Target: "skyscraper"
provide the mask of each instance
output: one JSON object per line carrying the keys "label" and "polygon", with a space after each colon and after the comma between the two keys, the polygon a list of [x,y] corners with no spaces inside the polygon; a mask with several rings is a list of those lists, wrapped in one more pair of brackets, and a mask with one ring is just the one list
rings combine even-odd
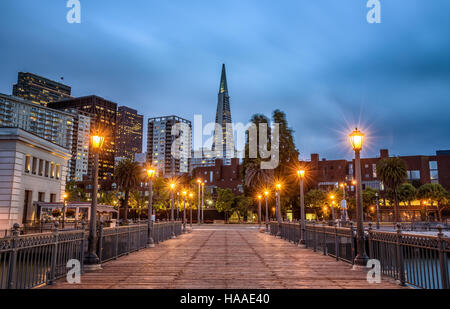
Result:
{"label": "skyscraper", "polygon": [[143,115],[139,115],[136,110],[129,108],[125,106],[119,106],[117,114],[116,139],[116,157],[121,157],[130,159],[134,161],[134,155],[142,152],[143,119]]}
{"label": "skyscraper", "polygon": [[225,165],[231,164],[231,158],[235,157],[235,152],[233,134],[232,122],[230,106],[230,98],[228,92],[226,73],[225,64],[223,64],[222,69],[219,91],[218,96],[218,101],[216,113],[216,126],[218,125],[221,127],[219,131],[217,126],[214,135],[214,139],[212,149],[216,158],[223,159]]}
{"label": "skyscraper", "polygon": [[[147,161],[150,162],[158,169],[159,175],[163,176],[170,177],[189,172],[189,157],[191,153],[191,133],[192,125],[190,121],[177,116],[169,116],[165,117],[149,118],[148,123],[147,148]],[[181,124],[178,131],[178,134],[172,136],[172,129],[177,124]],[[172,151],[172,145],[175,153],[178,157],[174,157]]]}
{"label": "skyscraper", "polygon": [[13,95],[26,99],[34,103],[45,106],[50,102],[59,101],[71,97],[71,87],[55,81],[30,73],[19,72],[17,84],[13,85]]}
{"label": "skyscraper", "polygon": [[[114,176],[115,153],[116,149],[115,145],[116,137],[115,139],[117,112],[117,104],[100,97],[93,95],[83,97],[68,99],[62,101],[50,103],[47,105],[51,108],[60,110],[75,109],[91,114],[92,116],[90,123],[90,135],[99,132],[105,137],[105,142],[99,157],[99,179],[106,180]],[[89,163],[88,176],[92,175],[94,152],[89,149]]]}

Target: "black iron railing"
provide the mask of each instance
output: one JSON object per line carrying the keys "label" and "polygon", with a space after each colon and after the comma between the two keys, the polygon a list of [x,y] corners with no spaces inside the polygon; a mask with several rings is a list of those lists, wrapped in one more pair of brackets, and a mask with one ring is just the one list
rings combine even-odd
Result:
{"label": "black iron railing", "polygon": [[[444,236],[441,227],[437,227],[438,235],[434,236],[406,233],[402,232],[401,225],[397,226],[397,232],[389,232],[373,230],[370,223],[366,233],[366,246],[370,259],[375,259],[380,262],[382,274],[389,276],[399,281],[401,285],[408,284],[419,288],[430,289],[450,289],[450,238]],[[306,247],[349,263],[353,264],[356,252],[356,234],[351,221],[348,228],[338,227],[325,224],[306,224],[304,238]],[[300,225],[296,223],[283,222],[280,227],[277,222],[270,222],[270,235],[276,235],[281,228],[281,238],[299,245],[300,233]]]}
{"label": "black iron railing", "polygon": [[[84,229],[69,231],[59,231],[56,223],[53,232],[28,235],[20,235],[19,226],[15,225],[10,236],[0,239],[0,289],[27,289],[46,284],[52,284],[57,279],[66,276],[69,269],[66,264],[71,260],[79,260],[81,268],[81,272],[85,272],[83,262],[87,247],[88,232]],[[98,229],[97,246],[97,253],[102,263],[147,247],[148,233],[148,226],[146,222],[141,223],[113,228],[104,228],[101,224]],[[153,223],[153,237],[156,244],[171,238],[173,228],[176,237],[182,233],[182,224],[179,220],[175,222]]]}

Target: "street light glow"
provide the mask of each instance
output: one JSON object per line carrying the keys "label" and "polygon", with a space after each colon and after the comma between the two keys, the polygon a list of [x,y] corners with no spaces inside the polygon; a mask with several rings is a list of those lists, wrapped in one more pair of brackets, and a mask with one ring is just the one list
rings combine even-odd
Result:
{"label": "street light glow", "polygon": [[300,178],[304,178],[305,174],[305,170],[298,170],[297,173]]}
{"label": "street light glow", "polygon": [[91,144],[94,149],[97,150],[101,148],[102,148],[105,138],[102,136],[94,135],[92,136],[91,137]]}
{"label": "street light glow", "polygon": [[150,177],[148,178],[152,178],[156,173],[156,170],[153,168],[148,168],[147,171],[147,175]]}
{"label": "street light glow", "polygon": [[352,146],[355,151],[360,151],[362,148],[364,140],[364,134],[356,128],[349,136],[350,142]]}

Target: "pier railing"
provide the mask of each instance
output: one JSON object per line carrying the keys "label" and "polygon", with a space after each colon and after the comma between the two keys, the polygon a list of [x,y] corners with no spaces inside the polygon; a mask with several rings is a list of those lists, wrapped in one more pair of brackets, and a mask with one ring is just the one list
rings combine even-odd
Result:
{"label": "pier railing", "polygon": [[[19,224],[15,225],[9,237],[0,239],[0,289],[28,289],[47,284],[51,285],[55,280],[66,276],[69,269],[67,263],[71,260],[76,260],[80,262],[81,273],[85,272],[83,261],[87,251],[88,237],[88,232],[84,229],[69,231],[59,231],[56,222],[53,232],[25,235],[19,235]],[[148,233],[148,226],[145,222],[132,225],[104,229],[100,223],[97,233],[97,253],[102,263],[147,247]],[[172,237],[172,229],[177,237],[182,231],[182,225],[181,221],[171,222],[153,223],[153,236],[156,245]]]}
{"label": "pier railing", "polygon": [[[372,229],[372,223],[366,231],[365,245],[370,259],[379,260],[382,274],[393,278],[403,285],[408,284],[418,288],[431,289],[450,289],[450,238],[444,236],[441,227],[437,227],[438,231],[437,236],[406,233],[402,232],[401,225],[397,226],[397,232],[376,231]],[[356,253],[356,231],[352,224],[347,228],[312,223],[306,225],[304,233],[305,246],[314,250],[333,257],[337,260],[341,260],[353,264]],[[296,244],[300,244],[300,224],[293,222],[283,222],[280,227],[277,222],[270,222],[270,235],[276,236],[280,229],[281,238]]]}

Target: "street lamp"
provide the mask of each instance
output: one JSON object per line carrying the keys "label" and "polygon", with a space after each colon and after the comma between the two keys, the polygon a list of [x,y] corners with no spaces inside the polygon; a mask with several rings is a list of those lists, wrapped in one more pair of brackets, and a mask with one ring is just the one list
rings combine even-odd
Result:
{"label": "street lamp", "polygon": [[365,237],[364,233],[363,212],[362,192],[361,179],[361,172],[360,153],[363,145],[364,139],[364,134],[356,128],[349,136],[350,143],[355,153],[355,165],[356,187],[356,204],[357,226],[357,255],[355,258],[355,265],[360,266],[367,266],[368,257],[365,250]]}
{"label": "street lamp", "polygon": [[269,218],[268,201],[269,191],[266,190],[264,193],[265,197],[266,210],[265,213],[266,213],[265,218],[265,222],[266,228],[265,232],[268,233],[269,233]]}
{"label": "street lamp", "polygon": [[91,205],[90,226],[88,240],[88,252],[85,259],[85,264],[89,267],[87,268],[96,269],[100,268],[100,261],[96,253],[97,241],[97,215],[98,173],[98,169],[99,153],[104,143],[105,139],[103,136],[93,135],[90,139],[91,145],[94,155],[94,165],[92,175],[92,198]]}
{"label": "street lamp", "polygon": [[335,200],[334,202],[335,197],[332,193],[330,196],[331,201],[332,217],[333,223],[335,219],[335,212],[334,208],[335,204]]}
{"label": "street lamp", "polygon": [[62,228],[63,230],[65,226],[66,212],[66,202],[68,198],[68,194],[66,193],[64,193],[63,196],[63,213],[62,224]]}
{"label": "street lamp", "polygon": [[281,237],[281,200],[280,196],[281,192],[281,187],[282,187],[281,183],[277,183],[276,186],[276,193],[277,211],[278,230],[276,237]]}
{"label": "street lamp", "polygon": [[198,198],[197,215],[197,224],[200,225],[201,223],[200,219],[201,219],[200,213],[201,203],[201,184],[204,182],[200,179],[201,178],[197,179],[198,187]]}
{"label": "street lamp", "polygon": [[174,192],[176,185],[177,184],[173,183],[174,182],[170,183],[171,195],[171,219],[170,217],[171,225],[171,238],[176,238],[176,236],[174,230]]}
{"label": "street lamp", "polygon": [[377,230],[381,229],[380,228],[379,211],[379,197],[378,192],[375,193],[376,199],[376,218],[377,216],[376,221],[377,219],[376,226]]}
{"label": "street lamp", "polygon": [[347,183],[341,183],[340,186],[342,188],[343,192],[343,198],[341,202],[341,211],[342,211],[341,215],[341,219],[342,221],[346,221],[347,219],[347,210],[346,193],[346,187],[348,186]]}
{"label": "street lamp", "polygon": [[298,170],[297,173],[300,180],[300,211],[301,219],[300,217],[301,222],[300,239],[300,244],[305,244],[304,233],[305,235],[305,214],[304,195],[304,185],[303,183],[305,175],[305,170]]}
{"label": "street lamp", "polygon": [[261,203],[262,195],[259,194],[257,197],[258,199],[258,222],[260,228],[261,226]]}
{"label": "street lamp", "polygon": [[155,168],[150,167],[147,169],[147,173],[149,180],[149,184],[148,182],[149,187],[149,191],[148,210],[148,241],[147,243],[148,247],[153,247],[155,246],[153,238],[153,206],[152,202],[153,198],[153,177],[155,176],[156,172]]}
{"label": "street lamp", "polygon": [[184,207],[183,214],[183,233],[186,233],[186,197],[187,193],[188,192],[184,191],[182,193],[184,201],[183,204],[184,202],[183,209]]}
{"label": "street lamp", "polygon": [[[202,193],[201,198],[201,224],[204,224],[204,196],[205,184],[203,181],[201,184],[201,195]],[[205,181],[206,183],[206,180]]]}
{"label": "street lamp", "polygon": [[192,231],[192,214],[193,198],[193,193],[191,193],[189,194],[190,200],[190,227]]}

